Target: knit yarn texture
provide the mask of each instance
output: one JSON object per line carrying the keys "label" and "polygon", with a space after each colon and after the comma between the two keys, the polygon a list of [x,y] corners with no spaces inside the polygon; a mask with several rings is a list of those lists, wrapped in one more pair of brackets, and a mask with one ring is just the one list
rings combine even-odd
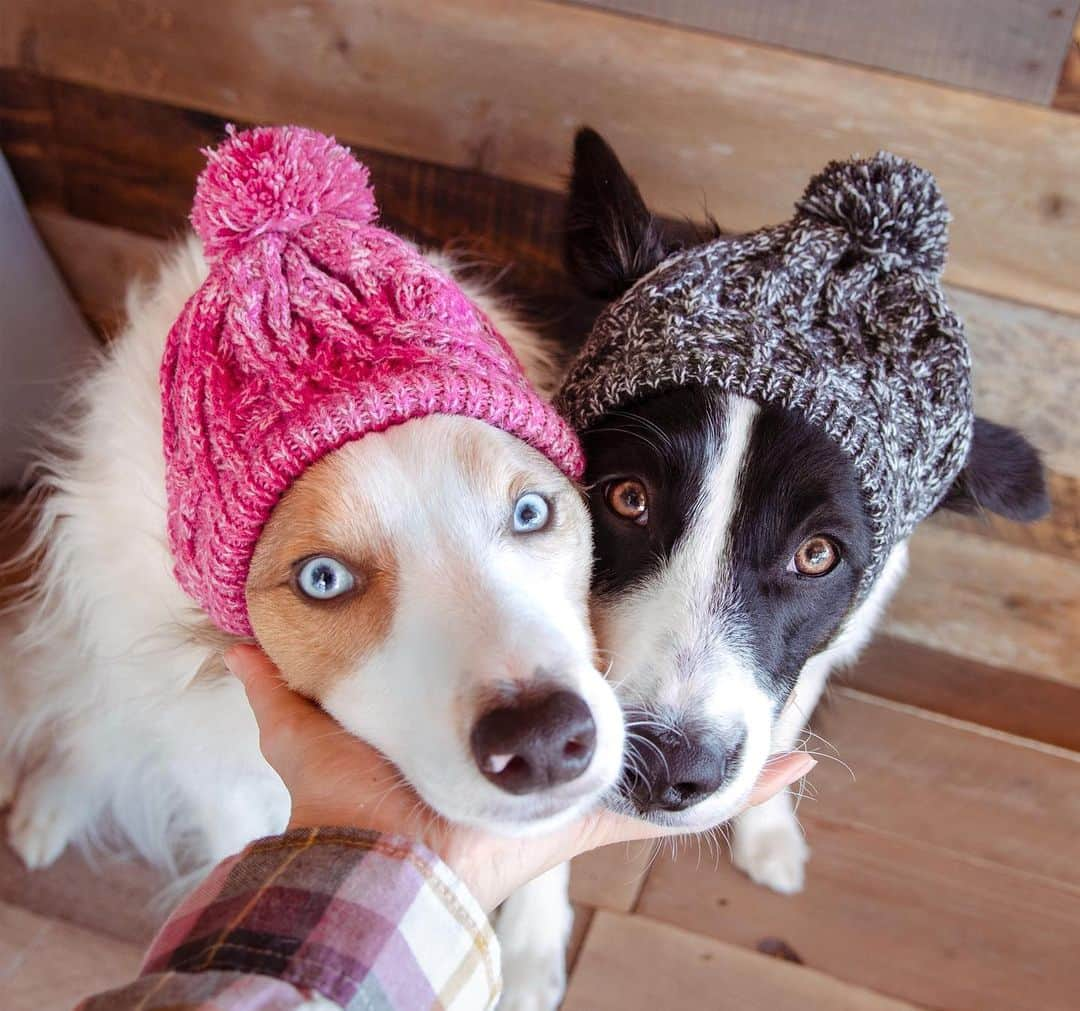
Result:
{"label": "knit yarn texture", "polygon": [[742,236],[725,236],[671,256],[604,311],[567,376],[555,403],[580,431],[606,414],[661,392],[697,383],[796,411],[835,442],[855,466],[872,529],[872,556],[859,592],[867,592],[893,547],[939,504],[965,464],[972,436],[973,418],[969,350],[962,326],[947,304],[939,281],[946,257],[949,214],[931,173],[884,151],[873,158],[832,163],[810,182],[791,221]]}
{"label": "knit yarn texture", "polygon": [[332,139],[296,126],[231,133],[200,175],[191,219],[210,265],[209,277],[189,301],[168,336],[160,372],[169,536],[177,580],[223,631],[251,635],[244,589],[255,544],[276,502],[307,467],[345,443],[412,419],[440,413],[482,420],[529,443],[575,480],[584,466],[574,432],[531,387],[507,343],[457,285],[407,242],[374,224],[377,211],[366,168]]}

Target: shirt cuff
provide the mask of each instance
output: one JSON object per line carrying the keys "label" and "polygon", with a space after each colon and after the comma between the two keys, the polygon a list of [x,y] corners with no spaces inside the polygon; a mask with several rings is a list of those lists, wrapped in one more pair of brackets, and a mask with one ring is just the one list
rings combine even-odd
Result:
{"label": "shirt cuff", "polygon": [[298,829],[253,843],[240,854],[220,864],[171,916],[153,942],[143,967],[143,974],[237,972],[276,977],[304,991],[318,993],[344,1008],[437,1008],[459,1011],[493,1008],[501,988],[498,946],[488,918],[463,883],[435,854],[411,839],[346,828]]}

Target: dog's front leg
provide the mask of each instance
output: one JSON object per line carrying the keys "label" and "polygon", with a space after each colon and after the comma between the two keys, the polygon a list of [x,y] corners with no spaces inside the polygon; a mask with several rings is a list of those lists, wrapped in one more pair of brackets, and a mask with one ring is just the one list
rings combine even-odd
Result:
{"label": "dog's front leg", "polygon": [[[783,894],[794,894],[802,891],[809,850],[796,816],[791,793],[786,789],[769,800],[744,812],[735,820],[732,848],[733,862],[754,881]],[[804,668],[789,704],[778,720],[773,735],[773,751],[789,751],[796,745],[812,712],[818,703],[834,660],[829,655],[811,658]]]}
{"label": "dog's front leg", "polygon": [[[869,639],[886,604],[900,583],[907,566],[907,544],[906,540],[894,547],[879,578],[866,599],[848,620],[843,630],[828,650],[813,657],[804,666],[788,706],[778,719],[772,742],[774,751],[788,751],[796,745],[820,698],[831,670],[852,662]],[[756,882],[786,894],[802,891],[809,849],[795,815],[791,795],[786,791],[763,804],[744,813],[735,822],[732,848],[734,863]]]}
{"label": "dog's front leg", "polygon": [[496,925],[501,950],[504,991],[498,1007],[500,1011],[552,1011],[558,1006],[566,986],[566,951],[573,922],[573,913],[568,894],[570,865],[566,863],[553,868],[512,894],[500,908]]}
{"label": "dog's front leg", "polygon": [[[108,763],[101,753],[73,744],[59,747],[47,754],[25,774],[14,789],[12,806],[7,825],[8,842],[28,869],[41,869],[53,864],[71,840],[79,836],[105,805],[109,775]],[[13,769],[4,778],[14,778]]]}

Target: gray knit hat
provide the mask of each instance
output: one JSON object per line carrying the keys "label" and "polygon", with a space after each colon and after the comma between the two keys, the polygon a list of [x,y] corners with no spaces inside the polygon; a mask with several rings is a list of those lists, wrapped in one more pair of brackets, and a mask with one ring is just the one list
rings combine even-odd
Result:
{"label": "gray knit hat", "polygon": [[892,548],[940,503],[964,466],[972,438],[973,418],[969,351],[960,320],[948,308],[939,281],[946,257],[949,214],[931,173],[884,151],[869,159],[834,162],[812,179],[789,222],[741,236],[724,236],[669,257],[602,312],[566,378],[557,403],[575,427],[584,429],[609,412],[656,393],[691,384],[704,385],[795,410],[826,433],[853,461],[873,529],[872,555],[860,590],[868,590]]}

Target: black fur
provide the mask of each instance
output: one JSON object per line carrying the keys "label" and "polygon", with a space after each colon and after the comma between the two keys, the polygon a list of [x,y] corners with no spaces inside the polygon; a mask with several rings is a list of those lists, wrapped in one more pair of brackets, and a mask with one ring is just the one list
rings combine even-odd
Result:
{"label": "black fur", "polygon": [[1043,468],[1037,451],[1018,431],[980,418],[976,418],[972,446],[964,469],[939,507],[965,513],[972,513],[987,510],[1012,520],[1031,522],[1045,517],[1050,509]]}
{"label": "black fur", "polygon": [[575,137],[572,172],[568,197],[564,254],[567,267],[586,293],[596,297],[614,298],[659,264],[669,252],[660,224],[648,210],[636,185],[622,167],[614,152],[597,132],[583,127]]}
{"label": "black fur", "polygon": [[[722,411],[714,392],[690,386],[607,415],[582,434],[587,463],[585,478],[589,493],[594,532],[595,563],[593,573],[594,591],[601,593],[625,591],[648,576],[669,557],[685,528],[689,513],[700,496],[706,461],[706,444],[702,430],[711,424],[723,427]],[[617,478],[636,477],[648,490],[650,522],[643,528],[613,514],[606,504],[606,491]]]}
{"label": "black fur", "polygon": [[[728,542],[715,568],[711,615],[719,641],[734,609],[753,651],[759,682],[779,713],[806,661],[830,643],[850,609],[871,553],[871,533],[857,478],[849,459],[819,430],[793,411],[765,406],[757,415],[739,480]],[[718,390],[689,387],[657,394],[604,417],[583,433],[595,543],[594,592],[607,602],[631,595],[671,557],[689,528],[714,456],[713,448],[725,432],[727,396]],[[609,146],[592,130],[582,130],[576,138],[567,218],[566,264],[584,290],[593,296],[617,297],[679,246],[707,240],[719,232],[684,232],[681,240],[650,214],[637,188]],[[1015,431],[978,418],[968,464],[941,506],[960,511],[990,510],[1012,519],[1033,520],[1046,514],[1049,504],[1038,453]],[[671,741],[657,736],[651,699],[633,699],[643,716],[634,739],[649,737],[653,747],[630,746],[644,782],[628,784],[630,794],[646,792],[651,806],[659,780],[646,753],[662,754],[666,770],[678,747],[707,739],[738,750],[732,728],[702,725],[692,713],[678,713],[679,726]],[[815,578],[788,571],[788,564],[803,539],[818,534],[830,537],[840,548],[841,562],[830,573]],[[629,476],[643,481],[649,496],[649,524],[643,528],[612,513],[605,500],[611,482]],[[736,751],[731,749],[723,773],[730,777]],[[683,673],[678,655],[671,660],[677,676]],[[690,803],[700,798],[695,778]]]}
{"label": "black fur", "polygon": [[[854,470],[846,457],[823,433],[790,410],[765,406],[756,417],[744,463],[728,549],[729,565],[717,564],[716,606],[719,623],[729,584],[734,582],[759,669],[768,673],[770,692],[780,705],[787,698],[805,661],[829,642],[849,608],[870,555],[870,530]],[[670,558],[686,532],[710,465],[711,449],[724,436],[727,395],[715,389],[688,387],[661,394],[603,418],[583,434],[595,545],[594,590],[603,597],[631,592]],[[829,574],[814,578],[786,571],[789,561],[806,537],[827,534],[841,549],[841,563]],[[614,514],[606,504],[606,490],[615,480],[630,477],[642,480],[649,493],[649,524],[643,528]]]}
{"label": "black fur", "polygon": [[[820,430],[792,411],[768,405],[757,415],[748,448],[731,535],[731,563],[741,608],[751,620],[754,653],[761,671],[768,672],[774,697],[786,699],[807,659],[827,645],[850,608],[871,554],[871,533],[856,474],[848,458]],[[830,573],[812,578],[786,569],[801,542],[814,535],[825,535],[839,546],[841,561]]]}

